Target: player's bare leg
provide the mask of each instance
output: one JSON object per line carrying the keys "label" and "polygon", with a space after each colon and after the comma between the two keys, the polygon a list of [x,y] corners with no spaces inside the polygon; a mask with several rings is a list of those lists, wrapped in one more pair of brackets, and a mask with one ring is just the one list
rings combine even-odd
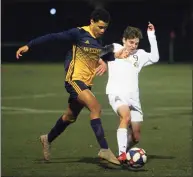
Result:
{"label": "player's bare leg", "polygon": [[127,148],[128,136],[127,128],[131,121],[130,109],[129,109],[128,105],[123,105],[119,107],[117,113],[118,111],[118,113],[120,117],[120,122],[119,126],[117,130],[117,140],[118,144],[119,154],[118,160],[121,162],[124,162],[126,159],[126,152]]}
{"label": "player's bare leg", "polygon": [[71,103],[70,102],[66,111],[57,121],[55,125],[48,134],[40,136],[40,140],[42,144],[43,148],[43,152],[44,160],[48,161],[50,160],[50,156],[51,142],[56,138],[72,123],[76,121],[77,117],[84,106],[75,100],[74,99]]}
{"label": "player's bare leg", "polygon": [[105,137],[104,132],[101,121],[100,117],[101,115],[101,107],[96,98],[93,94],[89,89],[87,89],[83,91],[78,95],[78,100],[83,104],[90,110],[91,126],[94,132],[98,142],[101,148],[98,154],[98,156],[112,163],[116,164],[120,164],[120,163],[116,157],[109,148]]}
{"label": "player's bare leg", "polygon": [[127,149],[129,149],[136,145],[139,141],[140,140],[140,136],[141,122],[133,122],[132,121],[131,126],[128,131],[130,131],[130,133],[128,139],[129,140],[128,143]]}

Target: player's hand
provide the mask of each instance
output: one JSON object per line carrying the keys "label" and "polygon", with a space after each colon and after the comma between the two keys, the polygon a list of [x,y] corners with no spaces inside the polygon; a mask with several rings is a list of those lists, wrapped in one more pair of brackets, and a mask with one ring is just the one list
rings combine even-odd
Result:
{"label": "player's hand", "polygon": [[[106,72],[108,67],[107,68],[107,64],[103,61],[101,61],[99,66],[97,67],[95,73],[96,71],[96,76],[101,76]],[[101,58],[101,60],[102,60],[102,59]]]}
{"label": "player's hand", "polygon": [[30,48],[26,45],[24,46],[19,48],[16,53],[16,57],[18,60],[20,56],[21,57],[23,53],[27,52],[29,49]]}
{"label": "player's hand", "polygon": [[148,26],[147,30],[150,31],[155,31],[155,27],[154,26],[151,22],[148,22]]}
{"label": "player's hand", "polygon": [[125,48],[123,48],[117,52],[114,53],[115,58],[123,59],[128,57],[129,55],[129,51]]}

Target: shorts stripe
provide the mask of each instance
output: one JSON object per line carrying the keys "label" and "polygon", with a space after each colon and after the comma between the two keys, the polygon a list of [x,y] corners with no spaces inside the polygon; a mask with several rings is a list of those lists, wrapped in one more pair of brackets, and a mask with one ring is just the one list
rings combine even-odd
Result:
{"label": "shorts stripe", "polygon": [[78,94],[79,94],[83,91],[81,89],[75,82],[71,81],[69,82]]}

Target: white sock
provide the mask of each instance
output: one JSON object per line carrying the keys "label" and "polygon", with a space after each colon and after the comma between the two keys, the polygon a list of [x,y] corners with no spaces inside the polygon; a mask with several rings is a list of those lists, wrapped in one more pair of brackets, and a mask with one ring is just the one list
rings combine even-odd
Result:
{"label": "white sock", "polygon": [[119,154],[120,155],[124,152],[126,152],[127,146],[127,136],[128,138],[127,133],[127,129],[125,128],[118,128],[117,131],[117,140],[118,144]]}

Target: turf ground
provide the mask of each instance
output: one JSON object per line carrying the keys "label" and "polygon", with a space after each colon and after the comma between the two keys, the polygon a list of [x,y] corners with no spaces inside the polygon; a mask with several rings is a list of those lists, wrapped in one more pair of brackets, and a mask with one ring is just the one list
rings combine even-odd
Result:
{"label": "turf ground", "polygon": [[[191,176],[192,170],[192,98],[192,74],[190,65],[167,65],[159,64],[145,68],[141,71],[140,78],[141,101],[144,114],[144,123],[142,129],[141,143],[137,146],[144,148],[148,154],[148,163],[141,170],[134,172],[104,163],[99,163],[97,156],[99,148],[94,135],[89,124],[89,114],[87,110],[82,111],[79,118],[75,124],[67,129],[53,144],[52,149],[52,158],[50,163],[43,163],[42,158],[42,148],[38,139],[39,135],[48,132],[53,125],[63,112],[67,104],[67,100],[68,96],[63,87],[63,63],[59,64],[2,64],[1,69],[1,100],[1,130],[1,171],[3,176],[26,177],[93,177],[97,176],[108,177],[148,177],[153,176],[157,177],[162,176],[166,177]],[[110,147],[117,155],[116,127],[117,129],[118,119],[108,104],[107,96],[105,94],[105,84],[107,80],[107,75],[101,77],[97,77],[94,83],[93,91],[104,109],[102,118],[103,124]]]}

